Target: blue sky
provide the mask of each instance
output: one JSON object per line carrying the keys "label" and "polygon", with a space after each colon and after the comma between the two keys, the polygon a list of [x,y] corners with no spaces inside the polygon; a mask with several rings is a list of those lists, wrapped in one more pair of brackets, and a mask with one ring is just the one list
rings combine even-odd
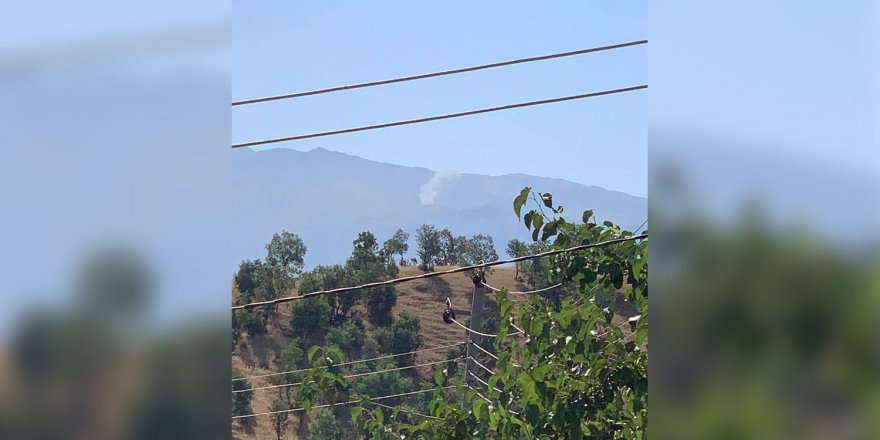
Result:
{"label": "blue sky", "polygon": [[[438,4],[407,2],[310,2],[264,1],[233,4],[233,100],[353,83],[642,39],[647,37],[646,2],[571,2],[552,6],[537,2],[443,2]],[[560,178],[643,196],[647,195],[647,91],[637,92],[387,129],[271,145],[302,150],[323,147],[383,162],[494,175],[518,172]],[[232,141],[239,142],[379,123],[642,84],[647,82],[647,46],[642,46],[589,55],[359,90],[233,108]]]}

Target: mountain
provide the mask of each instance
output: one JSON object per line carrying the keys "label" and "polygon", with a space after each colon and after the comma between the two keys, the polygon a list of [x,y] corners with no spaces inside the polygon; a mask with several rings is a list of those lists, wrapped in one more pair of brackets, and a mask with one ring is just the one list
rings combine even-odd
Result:
{"label": "mountain", "polygon": [[503,256],[507,241],[512,238],[531,240],[528,232],[512,211],[512,201],[526,185],[553,194],[555,204],[564,206],[568,219],[580,221],[582,210],[592,209],[599,220],[611,220],[628,229],[636,228],[646,219],[648,199],[564,180],[518,174],[495,176],[472,174],[437,173],[426,168],[409,167],[377,162],[320,148],[305,152],[287,149],[255,151],[244,149],[234,151],[232,175],[232,193],[234,232],[231,239],[235,255],[242,259],[264,258],[264,246],[275,232],[285,229],[299,235],[307,245],[306,267],[344,262],[358,233],[365,230],[373,232],[381,243],[400,227],[411,234],[409,257],[415,256],[415,231],[423,222],[449,228],[457,235],[489,234],[493,237],[499,255]]}

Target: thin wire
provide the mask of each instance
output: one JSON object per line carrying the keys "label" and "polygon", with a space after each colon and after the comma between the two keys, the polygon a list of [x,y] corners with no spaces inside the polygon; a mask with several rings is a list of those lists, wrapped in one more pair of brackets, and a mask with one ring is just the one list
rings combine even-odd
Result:
{"label": "thin wire", "polygon": [[413,410],[408,410],[404,408],[397,408],[379,403],[373,402],[369,403],[392,410],[397,409],[402,412],[405,412],[414,415],[426,418],[438,420],[444,420],[444,418],[428,415],[417,412]]}
{"label": "thin wire", "polygon": [[[455,362],[464,359],[464,357],[457,357],[459,358],[432,362],[415,365],[393,368],[376,371],[355,374],[342,376],[344,378],[348,379],[395,371],[417,368],[449,362]],[[297,383],[278,384],[251,388],[240,390],[232,390],[233,394],[251,391],[289,387],[303,385],[303,382],[295,382]]]}
{"label": "thin wire", "polygon": [[472,372],[469,369],[467,372],[471,377],[475,379],[482,384],[487,387],[487,391],[489,389],[493,389],[498,392],[503,392],[503,391],[499,389],[494,387],[490,387],[488,383],[477,376]]}
{"label": "thin wire", "polygon": [[490,374],[494,375],[496,373],[484,365],[480,363],[477,359],[471,356],[472,357],[468,357],[469,360],[475,364],[483,369]]}
{"label": "thin wire", "polygon": [[477,344],[473,342],[470,344],[477,348],[490,357],[496,360],[500,359],[495,355],[483,348]]}
{"label": "thin wire", "polygon": [[647,224],[648,220],[647,217],[644,222],[634,231],[634,234],[637,234],[642,228],[643,227]]}
{"label": "thin wire", "polygon": [[491,405],[492,403],[492,401],[487,398],[474,388],[467,384],[466,385],[467,387],[476,393],[477,397],[478,396]]}
{"label": "thin wire", "polygon": [[648,85],[639,85],[628,87],[548,99],[499,106],[448,114],[364,126],[298,135],[234,144],[230,147],[237,148],[249,147],[276,143],[336,135],[371,130],[442,120],[513,109],[595,97],[646,89]]}
{"label": "thin wire", "polygon": [[514,323],[513,324],[512,317],[509,321],[509,324],[517,330],[517,334],[525,334],[525,331],[519,327]]}
{"label": "thin wire", "polygon": [[[516,294],[525,295],[538,293],[560,287],[563,283],[560,282],[554,285],[540,289],[529,291],[512,291],[508,290],[508,293],[512,294]],[[491,290],[498,292],[503,289],[496,288],[484,282],[483,281],[483,285]]]}
{"label": "thin wire", "polygon": [[[233,416],[232,419],[248,418],[267,415],[283,413],[288,413],[300,411],[304,411],[306,409],[301,407],[291,409],[252,414]],[[371,397],[370,400],[380,400],[417,394],[433,391],[435,389],[426,389],[417,391],[392,395],[376,397]],[[352,404],[361,402],[363,400],[357,399],[359,400],[353,400],[331,404],[312,406],[311,409],[325,408],[330,407]],[[455,386],[442,387],[445,389],[454,388]]]}
{"label": "thin wire", "polygon": [[[470,340],[470,344],[484,353],[497,361],[499,358],[495,355],[485,349],[478,344]],[[521,368],[521,365],[511,362],[511,364],[518,368]]]}
{"label": "thin wire", "polygon": [[[499,336],[496,334],[487,334],[476,331],[471,329],[452,318],[452,322],[458,325],[470,333],[485,337],[493,338],[497,338]],[[508,336],[511,336],[521,334],[520,332],[509,333]]]}
{"label": "thin wire", "polygon": [[276,304],[290,301],[299,300],[326,294],[335,294],[402,283],[415,280],[435,277],[487,267],[513,263],[521,261],[588,249],[607,246],[623,242],[644,239],[648,238],[648,233],[636,236],[632,236],[609,240],[603,242],[580,245],[564,249],[552,250],[536,254],[523,256],[504,260],[499,260],[435,272],[377,282],[368,283],[357,286],[337,288],[311,292],[297,296],[283,297],[270,300],[245,304],[231,307],[232,310],[237,310]]}
{"label": "thin wire", "polygon": [[[360,363],[392,358],[419,353],[421,352],[438,350],[455,347],[466,343],[465,341],[453,344],[421,349],[408,352],[381,356],[373,358],[357,360],[333,365],[334,366],[345,366]],[[242,378],[237,378],[231,380],[234,382],[243,380],[260,378],[311,371],[311,368],[295,370],[251,376]],[[318,367],[321,368],[328,368],[326,367]]]}
{"label": "thin wire", "polygon": [[313,90],[244,100],[232,102],[232,106],[244,105],[269,101],[303,97],[334,92],[403,82],[429,78],[474,71],[532,62],[572,56],[645,44],[648,40],[630,42],[552,54],[511,60],[469,67],[461,68],[383,80]]}

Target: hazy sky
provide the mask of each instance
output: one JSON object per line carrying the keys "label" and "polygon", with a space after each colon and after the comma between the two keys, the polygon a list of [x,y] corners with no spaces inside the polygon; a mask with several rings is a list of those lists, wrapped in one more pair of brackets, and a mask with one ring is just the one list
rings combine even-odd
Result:
{"label": "hazy sky", "polygon": [[[233,10],[233,100],[388,78],[642,39],[647,38],[646,2],[567,2],[559,6],[536,2],[484,2],[456,1],[433,4],[418,2],[309,2],[265,1],[235,3]],[[519,172],[566,179],[643,196],[647,194],[647,91],[636,92],[386,129],[270,145],[307,151],[318,146],[384,162],[494,175]],[[233,111],[233,143],[379,123],[643,84],[647,82],[646,45],[587,55],[346,92],[237,107]]]}

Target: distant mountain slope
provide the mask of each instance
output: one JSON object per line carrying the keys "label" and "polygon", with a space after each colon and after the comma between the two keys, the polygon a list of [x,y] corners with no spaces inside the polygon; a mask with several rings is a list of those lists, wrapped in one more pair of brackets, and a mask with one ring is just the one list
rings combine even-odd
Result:
{"label": "distant mountain slope", "polygon": [[494,238],[499,255],[503,255],[506,242],[512,238],[528,239],[527,231],[512,212],[512,200],[524,186],[531,186],[538,191],[553,193],[555,203],[564,205],[569,218],[579,220],[582,210],[593,209],[600,220],[609,219],[628,228],[635,228],[645,220],[647,213],[647,199],[593,186],[587,186],[559,179],[513,174],[501,176],[437,174],[436,186],[421,188],[435,177],[435,172],[426,168],[408,167],[372,161],[319,148],[306,152],[284,149],[276,149],[257,152],[242,149],[234,152],[232,193],[234,232],[231,238],[235,253],[242,259],[261,258],[264,254],[263,246],[274,232],[285,229],[300,235],[308,247],[306,267],[343,262],[350,252],[352,241],[360,231],[369,230],[384,242],[398,226],[411,234],[411,256],[415,256],[414,231],[422,223],[432,223],[439,227],[448,227],[457,235],[489,234]]}

